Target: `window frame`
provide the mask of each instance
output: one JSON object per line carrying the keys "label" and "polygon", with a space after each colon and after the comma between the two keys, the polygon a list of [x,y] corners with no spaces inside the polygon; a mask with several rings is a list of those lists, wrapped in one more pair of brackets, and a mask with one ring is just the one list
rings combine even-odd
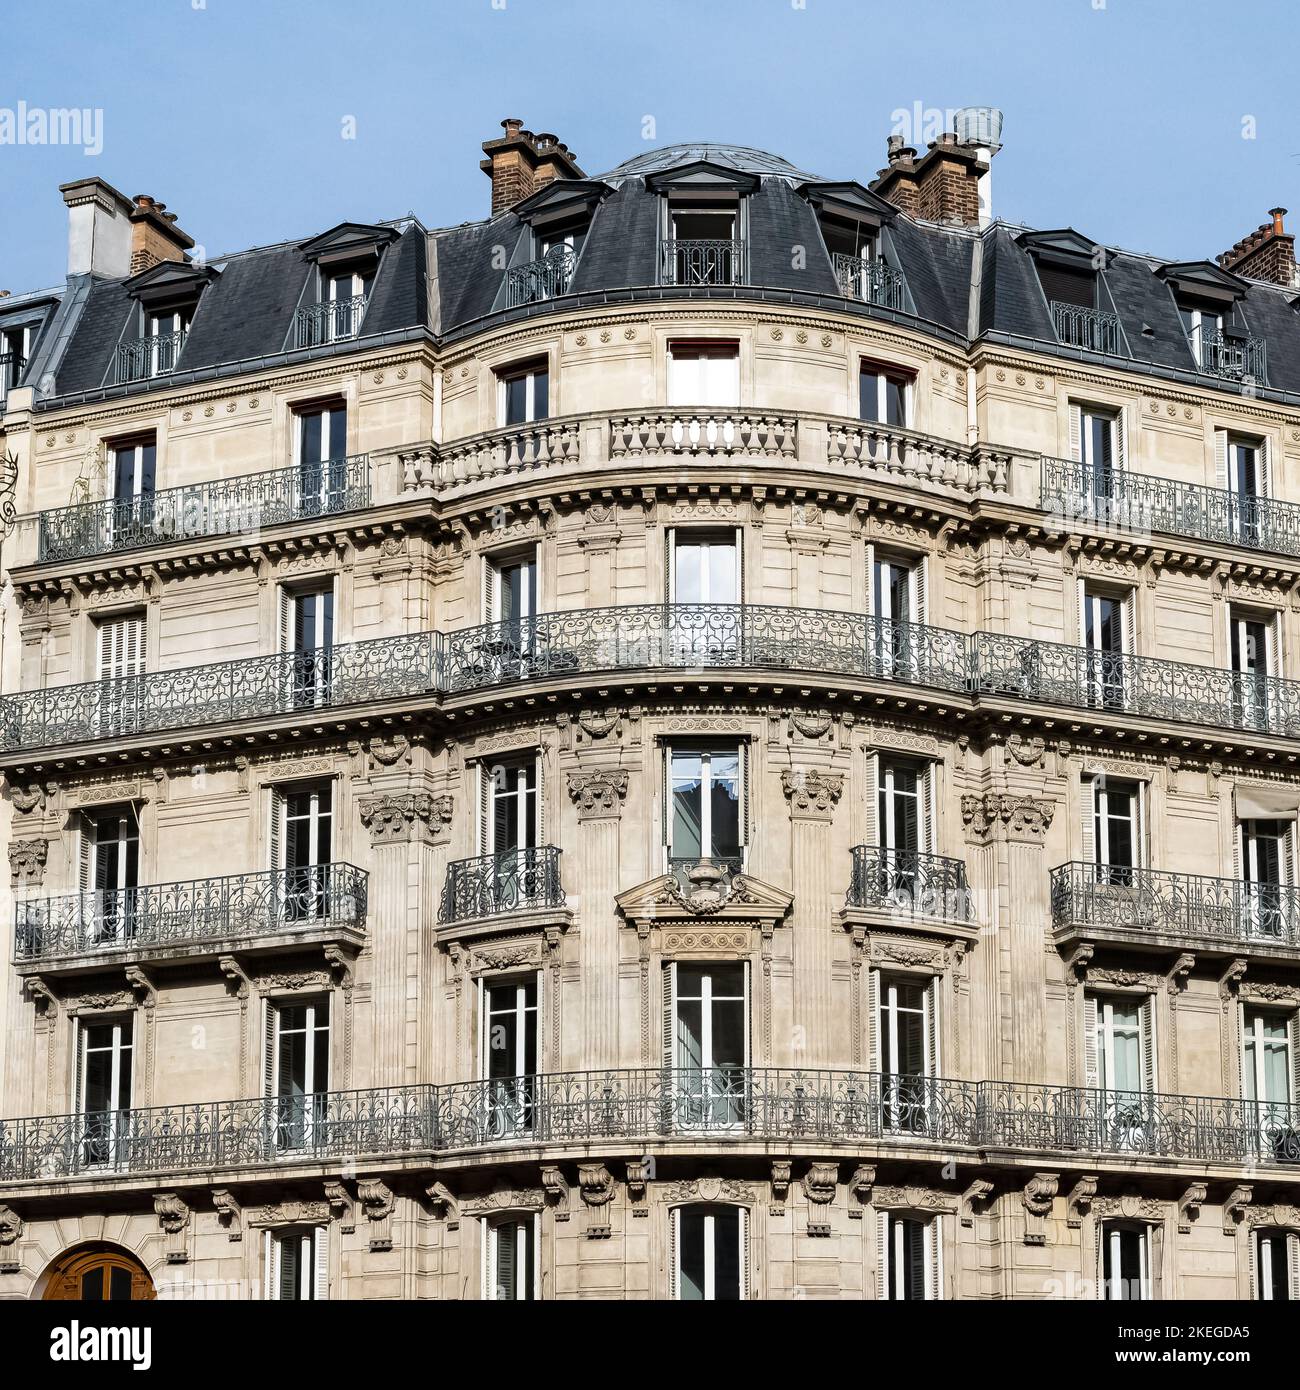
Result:
{"label": "window frame", "polygon": [[[541,356],[502,366],[496,370],[498,428],[520,428],[544,422],[552,418],[551,366],[549,356]],[[510,419],[510,384],[523,380],[524,386],[524,417],[517,420]],[[545,399],[543,412],[539,414],[537,405],[538,384],[543,378]]]}
{"label": "window frame", "polygon": [[[749,1208],[723,1203],[683,1203],[670,1208],[670,1298],[674,1301],[749,1301],[753,1296],[750,1286],[750,1216]],[[702,1218],[703,1256],[701,1295],[699,1300],[685,1298],[683,1272],[684,1242],[682,1230],[682,1213],[697,1210]],[[736,1213],[737,1261],[737,1296],[735,1300],[717,1298],[718,1239],[717,1217],[721,1214]]]}
{"label": "window frame", "polygon": [[700,743],[690,740],[664,743],[665,772],[664,843],[668,870],[676,862],[685,863],[690,856],[675,853],[674,836],[675,822],[674,761],[677,756],[699,756],[701,760],[700,799],[700,857],[689,861],[693,863],[703,860],[724,861],[732,857],[718,853],[712,832],[712,757],[734,755],[736,759],[738,857],[742,871],[747,860],[748,839],[747,786],[748,742],[742,739],[732,743]]}
{"label": "window frame", "polygon": [[[912,429],[914,417],[916,373],[903,367],[860,357],[857,379],[857,417],[863,423],[890,429]],[[899,399],[902,411],[902,421],[891,421],[889,417],[889,385],[901,388]],[[868,396],[865,381],[875,377],[875,416],[866,414],[863,409]]]}

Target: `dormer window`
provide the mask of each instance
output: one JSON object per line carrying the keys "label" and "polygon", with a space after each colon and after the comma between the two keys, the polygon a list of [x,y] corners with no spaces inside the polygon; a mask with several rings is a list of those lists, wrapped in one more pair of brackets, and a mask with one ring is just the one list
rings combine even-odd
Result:
{"label": "dormer window", "polygon": [[395,228],[344,223],[298,248],[314,266],[295,317],[292,347],[309,348],[351,340],[359,335],[371,294],[386,247],[399,236]]}
{"label": "dormer window", "polygon": [[138,306],[117,351],[116,378],[118,383],[142,381],[170,375],[178,368],[186,341],[202,296],[219,272],[211,268],[183,262],[160,262],[126,282],[126,289]]}
{"label": "dormer window", "polygon": [[1056,338],[1062,345],[1115,356],[1124,352],[1123,334],[1102,274],[1108,252],[1071,228],[1030,233],[1018,237],[1019,243],[1031,255],[1050,314]]}
{"label": "dormer window", "polygon": [[813,207],[840,294],[849,299],[897,310],[905,309],[905,287],[902,272],[887,263],[882,230],[898,211],[858,183],[808,183],[799,190]]}
{"label": "dormer window", "polygon": [[662,197],[659,283],[687,288],[741,284],[746,279],[746,197],[758,188],[757,177],[701,161],[648,177],[647,188]]}
{"label": "dormer window", "polygon": [[612,191],[609,185],[594,180],[566,179],[551,181],[537,193],[515,206],[514,212],[526,226],[506,276],[505,308],[555,298],[572,292],[572,285],[585,240],[598,206]]}
{"label": "dormer window", "polygon": [[1233,381],[1265,383],[1266,377],[1266,345],[1263,339],[1249,336],[1244,314],[1246,293],[1246,282],[1208,261],[1163,265],[1155,273],[1167,282],[1173,295],[1182,332],[1196,370],[1206,375]]}
{"label": "dormer window", "polygon": [[25,326],[0,331],[0,410],[3,410],[8,392],[17,386],[31,353],[32,327]]}

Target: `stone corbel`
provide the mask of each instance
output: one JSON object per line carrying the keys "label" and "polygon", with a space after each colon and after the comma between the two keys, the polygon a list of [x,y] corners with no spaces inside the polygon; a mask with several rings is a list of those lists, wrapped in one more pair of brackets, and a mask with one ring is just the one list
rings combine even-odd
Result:
{"label": "stone corbel", "polygon": [[227,987],[233,995],[242,1000],[248,998],[252,990],[252,982],[235,956],[231,955],[219,956],[218,967],[227,980]]}
{"label": "stone corbel", "polygon": [[773,1160],[771,1166],[771,1191],[770,1214],[776,1216],[785,1215],[785,1204],[792,1175],[792,1162],[788,1160]]}
{"label": "stone corbel", "polygon": [[152,1010],[156,1004],[156,988],[142,967],[138,965],[128,965],[125,969],[126,980],[129,988],[139,996],[141,1007]]}
{"label": "stone corbel", "polygon": [[1022,1202],[1026,1215],[1024,1241],[1025,1245],[1046,1245],[1047,1219],[1050,1215],[1059,1186],[1059,1174],[1038,1172],[1034,1174],[1026,1184],[1022,1194]]}
{"label": "stone corbel", "polygon": [[227,1229],[229,1242],[242,1242],[242,1208],[229,1189],[212,1189],[211,1194],[218,1216],[218,1221]]}
{"label": "stone corbel", "polygon": [[191,1209],[176,1192],[154,1193],[153,1206],[161,1229],[165,1234],[166,1263],[171,1264],[180,1264],[188,1262],[188,1243],[187,1236],[191,1223]]}
{"label": "stone corbel", "polygon": [[1227,1236],[1234,1236],[1238,1227],[1247,1214],[1246,1209],[1253,1199],[1253,1186],[1243,1184],[1235,1186],[1224,1201],[1222,1209],[1223,1221],[1223,1233]]}
{"label": "stone corbel", "polygon": [[628,1160],[626,1166],[626,1178],[628,1197],[633,1217],[646,1217],[649,1213],[649,1207],[646,1200],[650,1175],[650,1161],[645,1158],[633,1160]]}
{"label": "stone corbel", "polygon": [[976,1179],[970,1183],[962,1196],[960,1206],[960,1224],[965,1227],[973,1226],[975,1213],[973,1208],[977,1204],[982,1205],[990,1198],[994,1191],[994,1184],[986,1180]]}
{"label": "stone corbel", "polygon": [[1195,964],[1196,957],[1190,953],[1182,953],[1176,959],[1169,973],[1167,980],[1168,994],[1175,996],[1187,987],[1187,981],[1191,971]]}
{"label": "stone corbel", "polygon": [[[838,1164],[834,1162],[814,1162],[803,1176],[802,1183],[803,1192],[811,1207],[829,1207],[835,1198],[838,1182]],[[809,1219],[806,1233],[811,1237],[828,1237],[832,1233],[828,1210],[819,1220]]]}
{"label": "stone corbel", "polygon": [[865,1206],[870,1203],[872,1191],[876,1178],[876,1165],[865,1164],[858,1166],[850,1177],[847,1185],[849,1193],[856,1199],[857,1205],[850,1204],[848,1214],[851,1219],[861,1219]]}
{"label": "stone corbel", "polygon": [[579,1164],[578,1170],[579,1188],[582,1199],[589,1211],[586,1234],[589,1239],[609,1238],[612,1230],[606,1209],[614,1196],[615,1184],[614,1179],[604,1163]]}
{"label": "stone corbel", "polygon": [[59,1013],[59,1000],[45,981],[40,976],[26,976],[23,980],[23,992],[32,1000],[38,1015],[48,1023],[52,1023]]}
{"label": "stone corbel", "polygon": [[559,1167],[554,1165],[545,1165],[541,1167],[540,1178],[541,1184],[547,1203],[555,1210],[555,1221],[566,1222],[570,1219],[570,1186]]}
{"label": "stone corbel", "polygon": [[434,1180],[425,1190],[426,1197],[435,1216],[445,1220],[448,1231],[456,1231],[459,1226],[459,1202],[443,1182]]}
{"label": "stone corbel", "polygon": [[1200,1208],[1207,1198],[1207,1185],[1203,1183],[1193,1183],[1187,1187],[1177,1204],[1177,1228],[1180,1233],[1190,1233],[1193,1221],[1199,1218]]}
{"label": "stone corbel", "polygon": [[15,1245],[24,1233],[24,1222],[14,1210],[6,1205],[0,1204],[0,1273],[16,1273],[21,1266],[16,1257]]}
{"label": "stone corbel", "polygon": [[352,1234],[356,1228],[356,1213],[354,1201],[341,1181],[331,1180],[324,1183],[324,1195],[330,1209],[332,1219],[338,1221],[341,1233]]}
{"label": "stone corbel", "polygon": [[1072,988],[1083,982],[1089,964],[1095,953],[1094,943],[1084,942],[1078,945],[1066,959],[1064,968],[1066,984]]}
{"label": "stone corbel", "polygon": [[357,1197],[367,1219],[371,1224],[369,1248],[373,1253],[392,1250],[392,1217],[395,1207],[395,1197],[388,1185],[383,1180],[364,1180],[357,1183]]}
{"label": "stone corbel", "polygon": [[411,765],[411,744],[409,739],[401,733],[396,733],[388,740],[377,735],[370,738],[368,747],[372,761],[386,768],[400,763],[406,766]]}
{"label": "stone corbel", "polygon": [[1098,1175],[1084,1175],[1077,1180],[1067,1198],[1067,1226],[1071,1228],[1081,1228],[1083,1218],[1090,1210],[1098,1189],[1099,1179]]}
{"label": "stone corbel", "polygon": [[1228,965],[1220,977],[1218,987],[1221,1006],[1224,1012],[1228,1011],[1234,998],[1236,990],[1247,971],[1248,961],[1244,958],[1234,958]]}
{"label": "stone corbel", "polygon": [[337,979],[338,987],[345,991],[351,990],[354,982],[354,973],[353,969],[355,954],[336,943],[324,943],[323,952],[328,967]]}

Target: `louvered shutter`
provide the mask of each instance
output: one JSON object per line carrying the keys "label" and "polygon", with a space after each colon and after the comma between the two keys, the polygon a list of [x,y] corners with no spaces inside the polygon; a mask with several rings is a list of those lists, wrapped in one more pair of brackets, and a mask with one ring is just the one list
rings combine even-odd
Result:
{"label": "louvered shutter", "polygon": [[1266,497],[1270,495],[1273,489],[1272,474],[1272,446],[1270,437],[1266,436],[1261,441],[1259,452],[1259,465],[1257,471],[1257,484],[1258,492],[1261,497]]}
{"label": "louvered shutter", "polygon": [[938,1006],[939,996],[939,976],[932,977],[924,989],[923,1002],[927,1052],[926,1063],[928,1075],[933,1078],[941,1075],[940,1066],[941,1049],[940,1044],[940,1026]]}
{"label": "louvered shutter", "polygon": [[1153,1092],[1157,1089],[1156,1082],[1156,1045],[1154,1023],[1153,996],[1148,995],[1144,998],[1140,1008],[1140,1022],[1143,1075],[1143,1087],[1148,1092]]}
{"label": "louvered shutter", "polygon": [[936,765],[932,762],[928,762],[921,771],[918,788],[920,803],[920,828],[919,847],[923,854],[936,854],[935,824],[935,809],[938,804],[935,785],[936,775]]}
{"label": "louvered shutter", "polygon": [[880,845],[879,808],[879,754],[869,751],[866,756],[866,771],[864,793],[865,845],[873,847]]}
{"label": "louvered shutter", "polygon": [[750,802],[748,793],[750,782],[750,742],[746,739],[740,744],[740,785],[739,789],[740,805],[740,837],[742,852],[747,849],[750,842]]}
{"label": "louvered shutter", "polygon": [[1243,1101],[1246,1097],[1246,1088],[1244,1083],[1245,1063],[1245,1047],[1247,1036],[1247,1026],[1245,1014],[1245,1005],[1238,1001],[1236,1012],[1238,1027],[1236,1053],[1237,1095]]}
{"label": "louvered shutter", "polygon": [[543,759],[539,751],[534,764],[535,796],[535,843],[540,846],[546,844],[546,790]]}
{"label": "louvered shutter", "polygon": [[890,1281],[890,1253],[891,1219],[889,1213],[877,1210],[876,1217],[877,1247],[877,1273],[878,1299],[889,1300],[891,1296]]}
{"label": "louvered shutter", "polygon": [[734,564],[736,569],[735,580],[735,590],[740,604],[744,604],[746,600],[746,586],[743,542],[744,538],[743,528],[737,527],[734,532]]}
{"label": "louvered shutter", "polygon": [[313,1295],[316,1300],[327,1300],[329,1295],[328,1260],[328,1227],[315,1227],[313,1244],[314,1264],[313,1279]]}
{"label": "louvered shutter", "polygon": [[491,1301],[494,1297],[493,1282],[494,1278],[496,1229],[484,1217],[481,1221],[482,1243],[482,1259],[480,1296],[485,1301]]}
{"label": "louvered shutter", "polygon": [[671,776],[672,748],[666,744],[662,750],[662,784],[661,788],[662,804],[662,833],[664,849],[664,863],[666,867],[671,856],[672,825]]}
{"label": "louvered shutter", "polygon": [[927,623],[927,571],[928,557],[923,556],[918,559],[910,571],[912,590],[912,622],[923,625]]}
{"label": "louvered shutter", "polygon": [[[671,1074],[676,1069],[676,1031],[675,1008],[677,977],[677,963],[671,960],[663,966],[663,996],[662,1051],[664,1070]],[[673,1083],[670,1074],[669,1083],[670,1089]]]}
{"label": "louvered shutter", "polygon": [[1288,1232],[1286,1236],[1287,1276],[1289,1293],[1291,1301],[1300,1301],[1300,1235],[1295,1232]]}
{"label": "louvered shutter", "polygon": [[1272,616],[1267,625],[1268,647],[1266,675],[1270,677],[1279,678],[1283,677],[1283,661],[1284,643],[1282,639],[1284,615],[1282,611],[1277,611]]}
{"label": "louvered shutter", "polygon": [[1115,471],[1122,473],[1127,469],[1127,435],[1128,411],[1121,407],[1114,421],[1114,442],[1113,455]]}
{"label": "louvered shutter", "polygon": [[1223,430],[1214,430],[1215,487],[1219,489],[1225,489],[1229,488],[1228,465],[1228,439],[1227,432]]}
{"label": "louvered shutter", "polygon": [[1081,857],[1085,863],[1094,864],[1098,862],[1098,847],[1096,841],[1096,826],[1098,779],[1095,775],[1084,775],[1081,785]]}
{"label": "louvered shutter", "polygon": [[1082,407],[1075,403],[1070,403],[1068,407],[1069,423],[1069,457],[1075,461],[1082,461]]}
{"label": "louvered shutter", "polygon": [[1088,644],[1087,627],[1087,597],[1085,581],[1080,577],[1076,582],[1077,601],[1076,605],[1078,636],[1078,645],[1085,648]]}
{"label": "louvered shutter", "polygon": [[874,543],[869,542],[866,547],[866,613],[868,617],[875,616],[877,603],[876,588],[876,555]]}
{"label": "louvered shutter", "polygon": [[85,1056],[85,1035],[82,1020],[79,1018],[74,1021],[73,1038],[74,1052],[73,1085],[73,1113],[78,1115],[82,1114],[82,1101],[84,1082]]}
{"label": "louvered shutter", "polygon": [[740,1246],[739,1255],[740,1283],[739,1296],[742,1301],[748,1300],[751,1296],[750,1270],[749,1209],[742,1207],[739,1211],[738,1229]]}
{"label": "louvered shutter", "polygon": [[679,1224],[680,1208],[671,1208],[669,1215],[669,1298],[676,1301],[679,1297]]}
{"label": "louvered shutter", "polygon": [[500,617],[499,594],[499,571],[496,565],[484,556],[483,562],[482,611],[482,621],[486,623],[498,621]]}
{"label": "louvered shutter", "polygon": [[1096,1291],[1095,1297],[1100,1300],[1106,1298],[1106,1267],[1104,1249],[1109,1233],[1102,1221],[1094,1221],[1094,1243],[1093,1260],[1095,1273],[1094,1286]]}
{"label": "louvered shutter", "polygon": [[492,1297],[499,1298],[503,1288],[508,1290],[512,1299],[517,1290],[518,1268],[518,1226],[512,1222],[503,1226],[493,1228],[494,1257],[490,1274],[492,1282]]}
{"label": "louvered shutter", "polygon": [[78,889],[83,895],[90,891],[92,882],[92,863],[94,855],[95,827],[93,820],[88,815],[82,815],[79,819],[77,828],[78,880]]}
{"label": "louvered shutter", "polygon": [[478,813],[476,854],[483,855],[492,852],[492,770],[486,761],[480,761],[477,766],[477,793]]}
{"label": "louvered shutter", "polygon": [[269,789],[269,832],[268,836],[269,866],[272,870],[283,870],[286,866],[286,801],[284,792],[278,788]]}
{"label": "louvered shutter", "polygon": [[1255,1231],[1251,1233],[1248,1256],[1248,1299],[1253,1301],[1261,1298],[1262,1278],[1264,1271],[1259,1267],[1263,1261],[1263,1232]]}
{"label": "louvered shutter", "polygon": [[[908,1252],[908,1264],[912,1270],[921,1270],[923,1297],[929,1299],[932,1275],[930,1243],[928,1237],[930,1223],[923,1223],[914,1217],[903,1222],[903,1230]],[[905,1288],[904,1297],[911,1291]]]}
{"label": "louvered shutter", "polygon": [[263,1075],[264,1094],[268,1097],[275,1096],[278,1082],[277,1035],[277,1007],[268,999],[264,999],[263,1029],[264,1039]]}
{"label": "louvered shutter", "polygon": [[1127,656],[1133,655],[1136,649],[1136,590],[1130,590],[1123,597],[1121,609],[1121,636],[1123,653]]}
{"label": "louvered shutter", "polygon": [[927,1298],[935,1301],[943,1299],[942,1230],[942,1219],[936,1215],[928,1222],[925,1233],[926,1239]]}
{"label": "louvered shutter", "polygon": [[1145,781],[1137,783],[1133,804],[1135,819],[1134,852],[1134,862],[1137,867],[1146,867],[1150,861],[1147,842],[1147,832],[1148,822],[1147,807],[1148,787]]}
{"label": "louvered shutter", "polygon": [[1300,1105],[1300,1013],[1294,1012],[1289,1016],[1287,1025],[1288,1037],[1288,1060],[1290,1091],[1293,1105]]}
{"label": "louvered shutter", "polygon": [[1144,1300],[1161,1298],[1161,1279],[1163,1267],[1164,1235],[1163,1226],[1147,1226],[1143,1231],[1141,1244],[1143,1261],[1142,1268],[1143,1273],[1142,1296]]}
{"label": "louvered shutter", "polygon": [[880,1017],[880,971],[873,968],[868,970],[868,1070],[875,1073],[881,1069],[880,1043],[881,1022]]}
{"label": "louvered shutter", "polygon": [[1085,1070],[1084,1086],[1089,1089],[1097,1089],[1100,1085],[1100,1064],[1098,1044],[1098,1001],[1095,995],[1085,994],[1083,1004],[1084,1051]]}
{"label": "louvered shutter", "polygon": [[294,617],[295,613],[293,595],[287,587],[281,586],[278,590],[278,615],[277,619],[279,652],[286,653],[295,650],[296,640]]}
{"label": "louvered shutter", "polygon": [[668,528],[666,532],[666,562],[665,585],[665,602],[672,604],[676,598],[676,579],[675,568],[676,546],[676,528]]}

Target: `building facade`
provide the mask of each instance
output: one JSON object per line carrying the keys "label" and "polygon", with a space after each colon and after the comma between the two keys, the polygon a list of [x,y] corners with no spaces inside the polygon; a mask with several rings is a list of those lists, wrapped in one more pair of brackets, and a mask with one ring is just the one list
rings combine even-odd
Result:
{"label": "building facade", "polygon": [[1300,1295],[1300,938],[1295,831],[1300,792],[1300,331],[1283,212],[1216,262],[1166,263],[989,218],[988,151],[945,136],[922,155],[897,145],[872,185],[818,178],[762,152],[714,145],[657,150],[590,179],[564,144],[511,122],[484,150],[494,215],[455,229],[350,222],[303,241],[200,263],[166,206],[89,179],[69,186],[69,279],[54,292],[0,297],[8,498],[0,747],[12,896],[3,918],[0,1295],[13,1298],[1286,1298]]}

